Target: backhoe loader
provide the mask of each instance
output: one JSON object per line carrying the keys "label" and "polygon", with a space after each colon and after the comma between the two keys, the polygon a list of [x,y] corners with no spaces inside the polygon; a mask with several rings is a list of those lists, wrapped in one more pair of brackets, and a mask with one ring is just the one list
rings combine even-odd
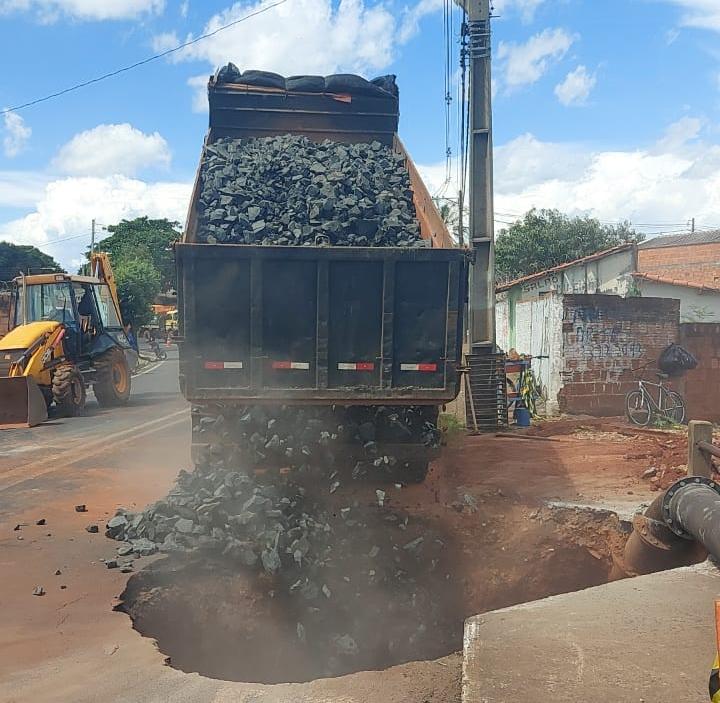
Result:
{"label": "backhoe loader", "polygon": [[32,427],[45,421],[52,406],[63,416],[76,416],[85,406],[87,388],[91,385],[100,406],[115,406],[127,403],[130,397],[131,371],[137,360],[124,331],[113,273],[106,253],[96,253],[91,256],[90,276],[76,276],[59,273],[20,276],[13,281],[11,308],[13,316],[8,334],[0,339],[0,428],[15,427]]}

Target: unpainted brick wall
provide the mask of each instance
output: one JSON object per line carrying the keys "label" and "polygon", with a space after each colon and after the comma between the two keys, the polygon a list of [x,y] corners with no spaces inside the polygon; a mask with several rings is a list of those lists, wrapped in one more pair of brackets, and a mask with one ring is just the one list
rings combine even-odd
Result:
{"label": "unpainted brick wall", "polygon": [[[636,379],[640,373],[651,381],[660,352],[678,337],[680,301],[672,299],[610,296],[604,295],[565,295],[563,303],[563,351],[564,363],[559,403],[562,412],[600,416],[615,416],[624,414],[624,401],[626,393],[636,386]],[[643,373],[639,369],[649,363],[648,369]]]}
{"label": "unpainted brick wall", "polygon": [[712,243],[683,246],[665,247],[653,249],[638,249],[638,272],[647,273],[671,279],[694,283],[711,287],[720,287],[720,243]]}
{"label": "unpainted brick wall", "polygon": [[693,419],[720,422],[720,323],[689,323],[680,325],[680,344],[694,355],[698,361],[698,367],[686,373],[680,381],[680,390],[685,399],[688,420]]}

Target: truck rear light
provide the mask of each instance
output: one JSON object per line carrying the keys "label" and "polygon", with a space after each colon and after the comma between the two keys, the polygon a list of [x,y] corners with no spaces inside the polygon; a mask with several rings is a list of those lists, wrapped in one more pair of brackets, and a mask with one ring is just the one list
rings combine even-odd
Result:
{"label": "truck rear light", "polygon": [[309,370],[310,366],[308,362],[280,361],[272,361],[272,369],[281,369],[304,370]]}
{"label": "truck rear light", "polygon": [[373,371],[375,367],[374,362],[342,362],[337,364],[338,370],[349,371]]}
{"label": "truck rear light", "polygon": [[243,361],[204,361],[204,368],[210,370],[238,369],[243,369]]}
{"label": "truck rear light", "polygon": [[408,364],[400,364],[400,370],[403,371],[431,372],[437,372],[437,363],[410,363]]}

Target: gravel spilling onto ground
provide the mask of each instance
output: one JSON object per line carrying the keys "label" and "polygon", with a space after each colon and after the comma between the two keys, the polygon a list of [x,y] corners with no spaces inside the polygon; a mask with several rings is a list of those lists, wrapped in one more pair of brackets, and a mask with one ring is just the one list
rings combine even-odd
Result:
{"label": "gravel spilling onto ground", "polygon": [[413,247],[424,246],[415,213],[409,176],[403,156],[377,142],[354,144],[345,144],[329,141],[317,143],[300,136],[284,135],[273,137],[246,139],[223,138],[206,147],[201,169],[201,191],[198,206],[198,240],[210,243],[225,243],[304,246],[314,245],[318,236],[325,237],[330,244],[338,246],[382,246]]}

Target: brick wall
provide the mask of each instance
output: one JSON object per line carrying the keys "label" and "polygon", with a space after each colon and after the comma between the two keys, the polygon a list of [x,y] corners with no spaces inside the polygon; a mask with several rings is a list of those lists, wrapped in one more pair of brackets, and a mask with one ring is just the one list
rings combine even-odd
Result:
{"label": "brick wall", "polygon": [[638,272],[648,273],[677,280],[692,282],[713,287],[720,287],[720,243],[703,244],[638,250]]}
{"label": "brick wall", "polygon": [[603,295],[565,295],[563,302],[563,351],[562,388],[559,395],[560,410],[572,414],[587,414],[599,416],[623,415],[625,394],[635,386],[633,373],[649,362],[654,366],[661,351],[678,337],[680,302],[672,299],[609,296]]}
{"label": "brick wall", "polygon": [[693,419],[720,422],[720,399],[718,395],[720,388],[720,323],[691,323],[680,325],[680,344],[693,354],[698,360],[698,367],[686,373],[681,380],[679,389],[684,396],[687,409],[688,420]]}

